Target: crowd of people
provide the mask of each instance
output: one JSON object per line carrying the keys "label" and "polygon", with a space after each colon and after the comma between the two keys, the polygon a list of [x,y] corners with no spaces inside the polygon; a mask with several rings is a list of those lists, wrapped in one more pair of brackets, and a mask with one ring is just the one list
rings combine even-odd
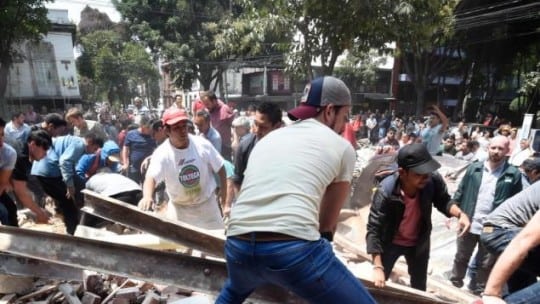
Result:
{"label": "crowd of people", "polygon": [[[216,303],[241,303],[258,286],[268,283],[283,286],[312,303],[376,303],[371,295],[334,254],[331,245],[340,210],[349,196],[358,145],[365,138],[377,154],[392,153],[396,155],[395,169],[380,179],[374,191],[367,227],[367,252],[372,255],[374,285],[383,288],[398,258],[404,256],[409,268],[410,286],[426,291],[433,207],[448,217],[458,218],[457,250],[448,279],[455,286],[462,287],[467,272],[471,277],[468,289],[476,295],[484,294],[485,303],[499,303],[504,296],[509,303],[526,298],[540,286],[535,280],[539,273],[534,261],[540,241],[537,211],[540,207],[537,197],[540,162],[527,137],[518,138],[516,129],[506,122],[491,117],[482,128],[471,129],[463,121],[452,127],[444,112],[436,106],[430,106],[425,120],[376,111],[361,113],[350,119],[351,95],[346,85],[337,78],[326,76],[315,79],[307,85],[300,105],[286,113],[275,103],[263,102],[246,112],[234,111],[211,91],[200,92],[200,98],[187,110],[180,95],[160,116],[150,112],[137,97],[125,113],[115,113],[106,102],[95,112],[86,112],[74,107],[61,114],[50,113],[41,117],[32,111],[15,113],[7,123],[0,119],[0,222],[4,225],[18,226],[16,201],[33,212],[38,223],[47,223],[51,216],[38,199],[40,190],[54,200],[56,211],[62,215],[68,234],[74,234],[78,225],[99,226],[102,222],[79,211],[85,202],[80,191],[85,188],[126,202],[145,210],[163,211],[160,215],[227,236],[225,251],[229,276]],[[436,172],[440,166],[434,155],[458,158],[469,164],[456,192],[449,194],[444,177]]]}

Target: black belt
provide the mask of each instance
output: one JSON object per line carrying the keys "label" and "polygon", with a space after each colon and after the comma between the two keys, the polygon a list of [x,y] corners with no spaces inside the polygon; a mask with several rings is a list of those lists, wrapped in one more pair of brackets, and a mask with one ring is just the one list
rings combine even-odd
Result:
{"label": "black belt", "polygon": [[231,236],[242,240],[249,240],[249,241],[253,240],[258,242],[279,241],[294,241],[301,240],[297,238],[292,236],[280,233],[272,232],[249,232],[251,233],[247,233],[239,235]]}

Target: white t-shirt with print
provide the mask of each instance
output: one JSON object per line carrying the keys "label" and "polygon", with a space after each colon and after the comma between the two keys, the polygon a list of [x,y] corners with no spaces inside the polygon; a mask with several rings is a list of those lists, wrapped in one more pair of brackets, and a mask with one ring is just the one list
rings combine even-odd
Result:
{"label": "white t-shirt with print", "polygon": [[298,238],[312,241],[320,239],[319,226],[319,212],[320,204],[327,187],[334,182],[351,182],[356,156],[351,144],[328,127],[313,118],[271,132],[258,142],[250,156],[241,190],[235,204],[232,209],[226,235],[231,236],[259,231],[274,232],[290,235]]}
{"label": "white t-shirt with print", "polygon": [[[185,149],[178,149],[172,146],[168,140],[161,144],[154,152],[151,157],[151,161],[146,176],[152,178],[158,183],[164,180],[169,200],[167,213],[169,217],[184,221],[208,229],[215,229],[216,220],[222,226],[221,216],[215,194],[217,185],[214,175],[223,165],[224,159],[207,140],[201,137],[189,135],[189,146]],[[212,225],[200,225],[199,218],[211,219]]]}

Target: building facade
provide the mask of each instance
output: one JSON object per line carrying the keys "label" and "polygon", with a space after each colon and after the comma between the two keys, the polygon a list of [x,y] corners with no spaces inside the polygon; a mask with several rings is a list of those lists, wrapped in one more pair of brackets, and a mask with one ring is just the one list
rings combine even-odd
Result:
{"label": "building facade", "polygon": [[45,112],[60,111],[64,109],[70,104],[79,104],[81,100],[78,82],[75,58],[73,50],[76,30],[76,26],[68,20],[68,10],[49,9],[48,17],[52,24],[51,30],[38,42],[27,41],[18,46],[22,59],[14,63],[10,71],[5,95],[7,102],[7,111],[11,113],[17,111],[23,110],[31,104],[37,112]]}

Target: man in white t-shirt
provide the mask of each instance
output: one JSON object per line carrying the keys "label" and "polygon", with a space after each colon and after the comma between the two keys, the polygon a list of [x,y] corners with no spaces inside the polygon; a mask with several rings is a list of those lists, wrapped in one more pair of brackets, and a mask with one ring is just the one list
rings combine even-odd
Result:
{"label": "man in white t-shirt", "polygon": [[[153,153],[143,186],[143,197],[139,203],[139,207],[144,210],[149,210],[154,204],[152,197],[155,187],[159,182],[164,181],[169,200],[166,214],[168,218],[177,220],[209,230],[223,229],[223,223],[216,193],[217,184],[213,173],[218,174],[221,185],[226,185],[226,177],[223,158],[216,150],[209,141],[201,137],[195,136],[188,133],[188,123],[189,119],[184,109],[170,108],[165,111],[162,120],[169,138],[162,143]],[[220,189],[220,196],[221,202],[226,202],[226,189]]]}
{"label": "man in white t-shirt", "polygon": [[351,95],[346,85],[337,78],[326,76],[314,80],[306,87],[301,105],[289,112],[289,118],[299,121],[289,126],[271,132],[258,142],[253,149],[245,172],[241,190],[227,222],[227,239],[225,249],[227,259],[228,279],[215,303],[242,303],[256,287],[267,283],[283,286],[311,303],[376,303],[362,285],[336,257],[329,242],[335,231],[340,210],[350,191],[350,184],[356,156],[351,144],[339,135],[347,122],[351,104]]}

